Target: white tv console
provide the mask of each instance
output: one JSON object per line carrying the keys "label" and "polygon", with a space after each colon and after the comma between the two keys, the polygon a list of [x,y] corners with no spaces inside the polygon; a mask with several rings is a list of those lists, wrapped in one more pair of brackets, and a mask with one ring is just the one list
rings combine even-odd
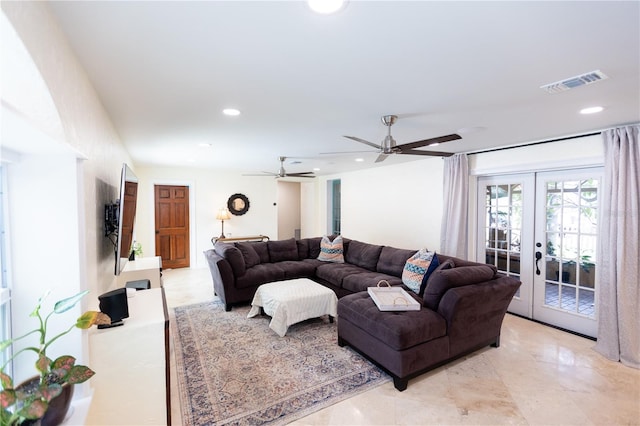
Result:
{"label": "white tv console", "polygon": [[129,318],[124,319],[124,325],[105,329],[93,327],[89,330],[90,366],[96,373],[89,382],[93,390],[93,396],[88,412],[85,424],[96,425],[171,425],[170,395],[169,320],[164,291],[160,279],[160,257],[129,261],[116,281],[116,288],[124,287],[127,281],[146,279],[151,281],[151,289],[134,291],[134,296],[128,298]]}
{"label": "white tv console", "polygon": [[149,279],[151,283],[151,288],[161,288],[161,273],[162,261],[160,256],[156,256],[152,257],[139,258],[135,260],[127,262],[120,274],[116,278],[116,284],[114,288],[120,288],[125,286],[127,282],[145,279]]}

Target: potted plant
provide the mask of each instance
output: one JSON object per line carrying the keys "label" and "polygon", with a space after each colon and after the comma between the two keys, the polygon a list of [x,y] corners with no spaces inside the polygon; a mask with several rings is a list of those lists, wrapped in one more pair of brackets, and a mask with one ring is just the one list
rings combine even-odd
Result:
{"label": "potted plant", "polygon": [[[14,342],[34,334],[39,337],[39,346],[25,347],[12,356],[0,370],[0,425],[14,425],[30,420],[42,419],[41,423],[57,425],[65,418],[73,392],[73,385],[85,382],[96,373],[84,365],[75,365],[75,358],[70,355],[63,355],[52,361],[47,355],[47,349],[56,341],[76,328],[87,329],[96,324],[110,324],[110,318],[101,312],[87,311],[82,315],[65,331],[50,338],[47,337],[47,328],[50,320],[54,314],[61,314],[73,308],[89,291],[84,291],[76,295],[56,302],[51,312],[43,317],[41,307],[49,292],[41,297],[30,316],[37,319],[38,324],[36,328],[19,337],[0,342],[0,351],[4,350]],[[19,385],[14,385],[13,380],[5,370],[8,364],[22,352],[34,352],[37,358],[35,365],[38,375]],[[56,413],[54,409],[60,407],[62,413]]]}

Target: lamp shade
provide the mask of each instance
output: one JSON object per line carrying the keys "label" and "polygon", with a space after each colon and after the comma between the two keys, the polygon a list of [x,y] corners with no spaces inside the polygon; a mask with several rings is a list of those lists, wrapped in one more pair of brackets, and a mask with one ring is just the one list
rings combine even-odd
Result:
{"label": "lamp shade", "polygon": [[229,211],[225,208],[222,208],[218,210],[216,217],[217,220],[228,220],[231,218],[230,215]]}

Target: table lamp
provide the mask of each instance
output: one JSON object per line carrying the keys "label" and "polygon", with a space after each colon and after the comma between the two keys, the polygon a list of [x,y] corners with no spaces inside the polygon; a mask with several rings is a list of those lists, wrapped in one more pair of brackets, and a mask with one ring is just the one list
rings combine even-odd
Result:
{"label": "table lamp", "polygon": [[216,220],[221,220],[222,226],[222,230],[221,234],[219,238],[226,238],[224,234],[224,222],[225,220],[229,220],[231,218],[228,209],[224,208],[220,208],[216,216]]}

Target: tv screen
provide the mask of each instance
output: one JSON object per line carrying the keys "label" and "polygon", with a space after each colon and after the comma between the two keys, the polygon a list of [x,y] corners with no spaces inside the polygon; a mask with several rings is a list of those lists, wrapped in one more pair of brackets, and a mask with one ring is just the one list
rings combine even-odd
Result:
{"label": "tv screen", "polygon": [[116,254],[115,275],[119,275],[128,260],[132,250],[136,211],[137,202],[138,180],[136,176],[127,164],[123,164],[121,175],[120,188],[120,196],[118,208],[118,224],[116,248]]}

